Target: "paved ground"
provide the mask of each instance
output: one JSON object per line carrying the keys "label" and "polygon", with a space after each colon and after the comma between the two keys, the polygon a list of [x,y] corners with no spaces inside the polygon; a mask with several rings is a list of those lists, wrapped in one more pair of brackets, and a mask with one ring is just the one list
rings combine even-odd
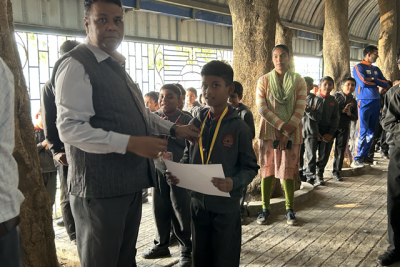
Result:
{"label": "paved ground", "polygon": [[[247,218],[247,225],[243,226],[241,266],[367,266],[377,266],[376,261],[377,256],[384,251],[387,246],[386,237],[387,230],[386,201],[386,179],[387,161],[379,160],[377,164],[369,174],[353,177],[346,177],[343,182],[337,182],[331,179],[327,179],[327,186],[315,188],[315,197],[305,205],[296,207],[296,216],[299,222],[297,226],[287,226],[284,214],[274,214],[270,217],[268,225],[260,226],[255,223],[255,218]],[[150,203],[143,204],[143,215],[137,247],[139,254],[151,245],[154,232],[154,227]],[[69,245],[64,230],[56,227],[56,239],[61,263],[65,266],[78,266],[75,246]],[[139,255],[137,258],[138,266],[177,266],[178,256],[178,249],[175,245],[171,250],[171,257],[155,260],[143,260]]]}

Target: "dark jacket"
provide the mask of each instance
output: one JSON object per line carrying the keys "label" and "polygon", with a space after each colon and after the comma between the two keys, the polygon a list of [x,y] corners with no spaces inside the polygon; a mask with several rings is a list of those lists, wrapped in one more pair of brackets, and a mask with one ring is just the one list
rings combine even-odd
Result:
{"label": "dark jacket", "polygon": [[[173,160],[174,162],[178,162],[182,159],[184,150],[186,145],[184,140],[169,138],[168,141],[168,146],[167,150],[168,152],[172,152],[173,156]],[[193,117],[179,110],[176,111],[173,115],[168,117],[165,113],[163,113],[161,109],[157,111],[154,113],[158,115],[162,118],[164,118],[176,124],[177,125],[187,125],[193,118]],[[166,170],[166,166],[161,157],[154,161],[156,168],[162,172],[163,174]]]}
{"label": "dark jacket", "polygon": [[[340,115],[340,119],[339,123],[338,128],[349,128],[350,124],[350,121],[353,121],[358,120],[358,116],[357,103],[352,94],[350,94],[346,96],[343,92],[344,91],[339,91],[333,94],[333,95],[337,101],[339,106],[338,109]],[[351,103],[350,112],[351,110],[351,116],[349,116],[345,113],[342,112],[342,111],[348,103]]]}
{"label": "dark jacket", "polygon": [[[387,91],[384,97],[384,103],[381,116],[381,120],[380,122],[383,128],[383,122],[386,116],[389,103],[393,96],[396,91],[400,91],[400,84],[398,84],[394,86]],[[386,131],[386,143],[389,145],[394,145],[393,137],[393,133],[389,132]]]}
{"label": "dark jacket", "polygon": [[318,124],[321,119],[322,115],[323,104],[323,100],[312,93],[311,93],[307,96],[306,101],[306,106],[304,115],[302,119],[302,130],[303,136],[304,138],[311,137],[318,137],[319,129]]}
{"label": "dark jacket", "polygon": [[319,133],[322,135],[329,134],[333,135],[334,133],[338,127],[340,118],[339,113],[339,107],[338,103],[335,98],[331,95],[324,98],[319,94],[316,96],[320,98],[323,100],[323,109],[321,119],[319,123]]}
{"label": "dark jacket", "polygon": [[399,147],[400,147],[400,90],[394,90],[396,91],[392,91],[390,99],[388,99],[388,105],[387,103],[386,113],[382,121],[382,126],[384,130],[388,132],[393,134],[393,140],[395,145]]}
{"label": "dark jacket", "polygon": [[52,85],[51,80],[48,80],[42,88],[42,105],[41,110],[44,134],[47,140],[48,146],[51,152],[55,155],[59,153],[65,152],[64,145],[60,139],[59,136],[58,130],[56,126],[57,112],[57,108],[55,102],[55,95],[54,88]]}
{"label": "dark jacket", "polygon": [[[217,213],[230,213],[240,211],[240,200],[243,190],[253,179],[257,174],[259,168],[253,148],[251,131],[244,121],[240,118],[234,108],[229,105],[229,113],[223,118],[210,159],[209,164],[222,164],[223,169],[226,177],[230,177],[233,181],[233,188],[230,194],[231,198],[207,195],[193,191],[188,191],[195,200],[196,205],[206,210]],[[204,156],[207,159],[210,146],[218,120],[211,119],[207,117],[203,133],[203,147],[205,151]],[[181,163],[194,164],[202,164],[201,157],[198,145],[192,145],[186,140],[186,146]],[[190,123],[194,125],[200,129],[203,121],[208,113],[209,109],[203,109]]]}
{"label": "dark jacket", "polygon": [[255,128],[253,115],[249,108],[245,105],[243,103],[239,103],[239,107],[237,108],[236,109],[238,113],[238,114],[246,123],[250,128],[252,135],[253,140],[255,136]]}
{"label": "dark jacket", "polygon": [[39,155],[40,165],[42,173],[45,173],[56,172],[57,170],[54,163],[53,156],[52,152],[44,147],[43,148],[42,143],[45,139],[44,131],[35,127],[35,136]]}

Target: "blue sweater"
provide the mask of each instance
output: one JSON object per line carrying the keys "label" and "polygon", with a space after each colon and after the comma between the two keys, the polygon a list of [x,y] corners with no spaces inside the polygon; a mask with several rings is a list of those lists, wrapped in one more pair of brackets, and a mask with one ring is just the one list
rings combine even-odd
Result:
{"label": "blue sweater", "polygon": [[[372,65],[368,62],[363,60],[363,61],[355,66],[353,70],[353,76],[356,80],[357,83],[356,88],[357,100],[365,100],[380,99],[380,95],[379,93],[378,86],[386,88],[389,85],[386,79],[383,75],[381,71],[378,67]],[[365,78],[369,78],[372,77],[375,79],[373,81],[369,81]]]}

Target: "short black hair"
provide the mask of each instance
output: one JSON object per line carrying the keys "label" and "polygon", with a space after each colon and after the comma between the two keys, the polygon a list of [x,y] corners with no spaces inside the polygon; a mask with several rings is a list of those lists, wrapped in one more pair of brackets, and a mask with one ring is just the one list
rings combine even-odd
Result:
{"label": "short black hair", "polygon": [[146,92],[145,97],[149,97],[153,99],[157,104],[158,102],[159,94],[158,96],[157,92],[153,91],[151,91],[147,93]]}
{"label": "short black hair", "polygon": [[178,83],[173,84],[178,87],[181,91],[181,96],[186,96],[186,91],[182,85]]}
{"label": "short black hair", "polygon": [[310,86],[313,86],[314,80],[314,79],[308,76],[304,77],[305,82]]}
{"label": "short black hair", "polygon": [[234,89],[233,93],[237,93],[240,98],[243,94],[243,88],[242,84],[236,81],[232,82],[234,83]]}
{"label": "short black hair", "polygon": [[332,77],[328,76],[324,76],[320,81],[320,85],[321,84],[325,81],[331,81],[333,84],[334,86],[335,83]]}
{"label": "short black hair", "polygon": [[196,98],[197,96],[197,90],[195,88],[191,87],[190,87],[185,90],[188,91],[189,91],[195,94]]}
{"label": "short black hair", "polygon": [[215,60],[213,60],[204,65],[201,71],[201,76],[216,76],[221,78],[225,81],[225,85],[228,86],[232,84],[233,82],[234,72],[231,66],[223,61]]}
{"label": "short black hair", "polygon": [[344,85],[347,81],[351,81],[355,83],[356,84],[357,84],[355,79],[352,77],[348,76],[348,77],[343,78],[341,82],[341,85]]}
{"label": "short black hair", "polygon": [[121,0],[84,0],[84,13],[86,18],[88,17],[90,13],[91,5],[96,2],[100,2],[113,3],[117,5],[122,8],[122,5]]}
{"label": "short black hair", "polygon": [[370,46],[365,47],[363,51],[363,56],[365,57],[368,53],[372,53],[376,51],[378,51],[378,47],[372,45],[368,45]]}
{"label": "short black hair", "polygon": [[63,55],[68,52],[70,51],[78,45],[80,44],[80,42],[73,40],[68,40],[64,42],[60,47],[60,54]]}
{"label": "short black hair", "polygon": [[179,87],[174,84],[166,84],[161,87],[161,90],[165,89],[173,91],[178,97],[178,101],[180,99],[181,95],[181,91]]}
{"label": "short black hair", "polygon": [[283,44],[278,44],[280,45],[276,45],[272,50],[272,54],[277,48],[280,48],[286,51],[289,56],[290,56],[290,50],[288,46]]}

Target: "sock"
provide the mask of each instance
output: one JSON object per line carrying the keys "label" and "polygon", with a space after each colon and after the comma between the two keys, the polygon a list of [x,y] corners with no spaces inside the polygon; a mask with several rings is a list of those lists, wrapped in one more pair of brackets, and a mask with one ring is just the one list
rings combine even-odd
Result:
{"label": "sock", "polygon": [[275,176],[268,176],[270,177],[262,178],[261,183],[262,202],[262,206],[263,210],[268,209],[269,211],[270,207],[270,200],[271,196],[272,184],[274,177]]}
{"label": "sock", "polygon": [[294,198],[295,184],[295,180],[293,179],[286,179],[288,180],[283,180],[283,184],[285,195],[285,201],[286,199],[285,205],[287,210],[290,209],[294,210]]}

